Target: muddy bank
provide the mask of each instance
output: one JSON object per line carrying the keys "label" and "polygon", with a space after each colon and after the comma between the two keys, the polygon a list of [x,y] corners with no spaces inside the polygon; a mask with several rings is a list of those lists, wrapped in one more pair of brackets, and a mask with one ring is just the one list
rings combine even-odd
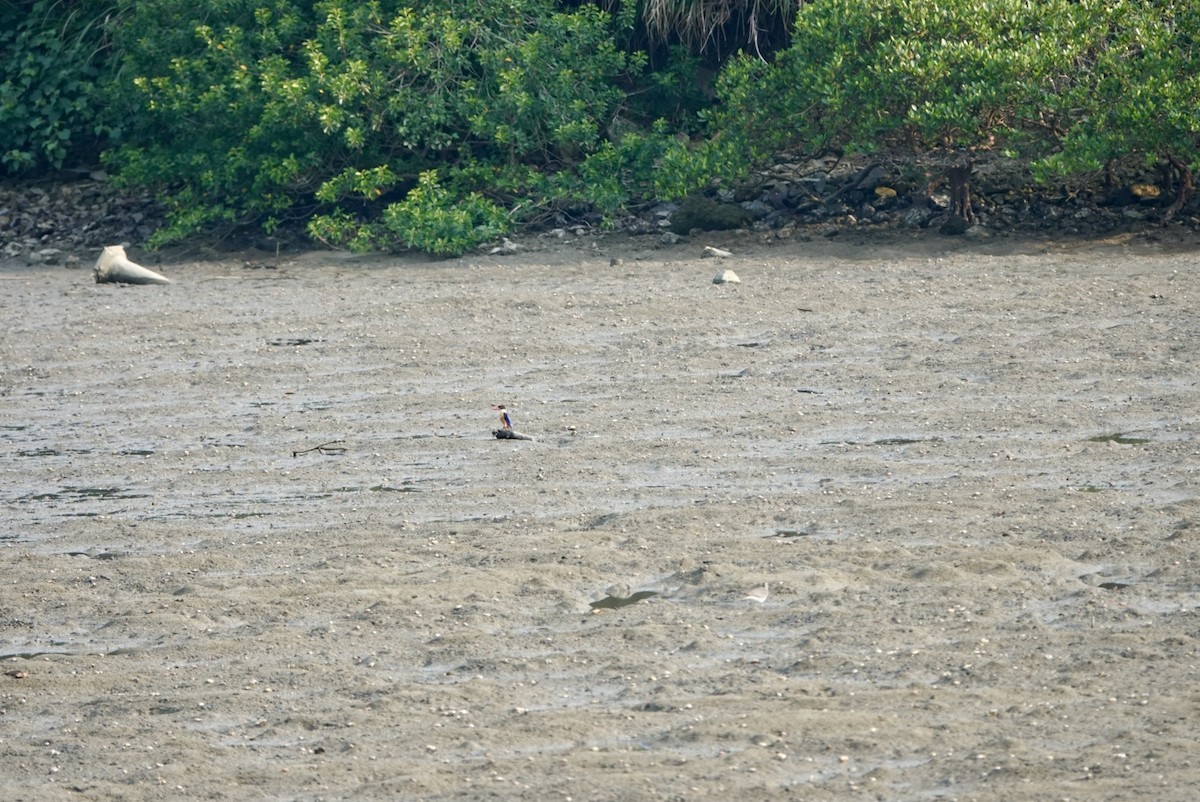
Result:
{"label": "muddy bank", "polygon": [[[736,254],[717,263],[691,244],[661,251],[645,241],[611,238],[507,256],[433,262],[320,254],[156,265],[176,283],[161,287],[96,286],[87,270],[21,266],[4,269],[0,558],[0,738],[10,799],[599,799],[1194,799],[1200,787],[1195,754],[1200,578],[1196,561],[1200,350],[1200,256],[1190,249],[1111,241],[1061,247],[1044,243],[777,242],[732,235],[709,242]],[[494,402],[537,442],[495,441]],[[722,268],[735,269],[741,284],[712,284]],[[767,582],[765,602],[743,598]]]}

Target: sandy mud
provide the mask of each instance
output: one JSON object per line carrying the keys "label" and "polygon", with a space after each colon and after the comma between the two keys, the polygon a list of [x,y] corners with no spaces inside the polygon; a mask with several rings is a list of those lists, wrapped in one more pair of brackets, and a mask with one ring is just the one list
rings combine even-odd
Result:
{"label": "sandy mud", "polygon": [[[659,250],[649,241],[606,239],[446,262],[320,254],[155,265],[171,286],[96,285],[87,269],[9,267],[0,270],[0,566],[0,784],[7,799],[717,800],[1193,800],[1200,797],[1200,504],[1200,250],[1141,243],[785,242],[770,246],[731,234]],[[498,402],[533,442],[493,439]],[[706,243],[734,252],[725,260],[700,258]],[[711,283],[727,267],[741,283]]]}

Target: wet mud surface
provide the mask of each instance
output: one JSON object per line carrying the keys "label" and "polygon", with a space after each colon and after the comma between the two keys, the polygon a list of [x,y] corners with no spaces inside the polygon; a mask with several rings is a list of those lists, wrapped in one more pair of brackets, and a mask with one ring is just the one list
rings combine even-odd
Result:
{"label": "wet mud surface", "polygon": [[[12,267],[1,270],[0,417],[0,740],[7,797],[17,799],[767,799],[1192,800],[1200,793],[1199,714],[1200,251],[1116,243],[956,245],[712,242],[735,253],[729,260],[699,259],[700,243],[660,251],[630,239],[507,255],[435,262],[316,253],[265,262],[232,258],[154,267],[176,281],[165,288],[95,285],[88,270]],[[533,442],[492,438],[498,402]],[[727,267],[741,283],[711,283]],[[744,598],[767,582],[765,602]]]}

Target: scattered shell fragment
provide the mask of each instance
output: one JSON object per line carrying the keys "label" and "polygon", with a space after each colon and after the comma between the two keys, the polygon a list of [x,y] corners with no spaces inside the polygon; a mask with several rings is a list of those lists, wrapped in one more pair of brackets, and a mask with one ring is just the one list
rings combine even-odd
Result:
{"label": "scattered shell fragment", "polygon": [[713,284],[736,283],[740,283],[740,279],[734,271],[726,269],[716,275],[713,280]]}
{"label": "scattered shell fragment", "polygon": [[769,595],[769,582],[764,582],[762,586],[753,589],[747,592],[743,599],[758,603],[765,603]]}

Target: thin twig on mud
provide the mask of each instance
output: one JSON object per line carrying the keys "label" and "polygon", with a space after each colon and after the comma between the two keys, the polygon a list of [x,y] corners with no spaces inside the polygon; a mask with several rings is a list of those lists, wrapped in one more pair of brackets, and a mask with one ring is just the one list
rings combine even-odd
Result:
{"label": "thin twig on mud", "polygon": [[330,448],[336,444],[346,442],[342,440],[331,441],[302,450],[293,451],[293,457],[314,451],[317,451],[324,455],[329,454],[340,454],[345,452],[346,448],[342,446]]}

